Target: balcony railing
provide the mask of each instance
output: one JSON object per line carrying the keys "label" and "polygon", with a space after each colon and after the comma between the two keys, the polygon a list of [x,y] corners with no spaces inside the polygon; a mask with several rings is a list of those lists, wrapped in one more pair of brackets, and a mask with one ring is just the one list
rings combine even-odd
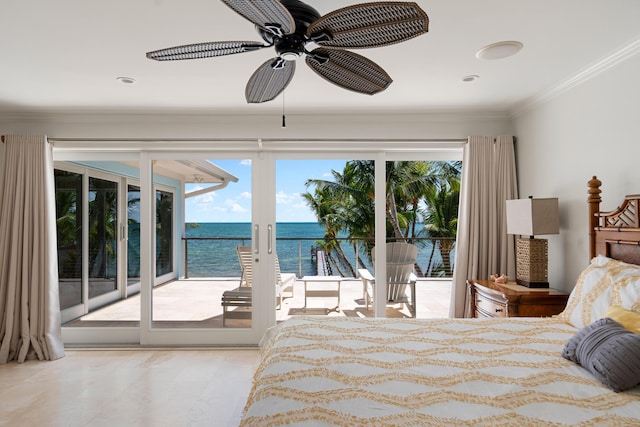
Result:
{"label": "balcony railing", "polygon": [[[183,237],[184,271],[185,278],[194,277],[238,277],[241,273],[235,250],[236,245],[251,245],[251,237]],[[298,277],[318,274],[315,255],[316,251],[322,250],[320,243],[325,242],[322,237],[282,237],[276,239],[276,250],[282,272],[296,272]],[[420,249],[416,264],[418,276],[451,278],[455,259],[455,238],[446,238],[419,237],[410,239]],[[328,267],[331,274],[355,277],[358,268],[372,269],[368,254],[363,253],[364,239],[339,238],[340,246],[350,266],[339,262],[338,252],[335,248],[326,258],[336,260],[337,264],[330,261]],[[439,248],[445,248],[444,258]]]}

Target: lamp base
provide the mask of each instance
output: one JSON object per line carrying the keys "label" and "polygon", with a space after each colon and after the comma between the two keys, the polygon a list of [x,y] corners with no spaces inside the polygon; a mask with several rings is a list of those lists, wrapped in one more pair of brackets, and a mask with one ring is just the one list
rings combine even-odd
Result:
{"label": "lamp base", "polygon": [[530,288],[549,288],[549,283],[547,282],[531,282],[519,279],[516,279],[516,283],[523,286]]}
{"label": "lamp base", "polygon": [[523,286],[531,288],[549,288],[548,277],[548,248],[546,239],[526,238],[520,238],[516,239],[516,282]]}

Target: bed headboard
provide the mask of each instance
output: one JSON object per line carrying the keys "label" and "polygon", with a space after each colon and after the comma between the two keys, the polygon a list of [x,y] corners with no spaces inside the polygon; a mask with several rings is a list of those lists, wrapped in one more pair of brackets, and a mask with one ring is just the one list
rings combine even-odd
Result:
{"label": "bed headboard", "polygon": [[588,183],[589,225],[590,259],[599,254],[633,264],[640,264],[640,195],[627,195],[617,209],[607,212],[600,212],[601,192],[600,187],[602,183],[594,176]]}

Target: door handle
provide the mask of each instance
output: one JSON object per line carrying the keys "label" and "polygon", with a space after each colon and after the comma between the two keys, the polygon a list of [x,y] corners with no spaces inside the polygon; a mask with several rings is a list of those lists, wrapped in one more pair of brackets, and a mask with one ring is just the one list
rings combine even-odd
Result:
{"label": "door handle", "polygon": [[254,254],[259,254],[259,225],[255,224],[257,225],[254,225]]}
{"label": "door handle", "polygon": [[273,252],[273,240],[272,242],[273,234],[273,228],[272,224],[269,224],[267,228],[268,230],[268,254],[272,254]]}

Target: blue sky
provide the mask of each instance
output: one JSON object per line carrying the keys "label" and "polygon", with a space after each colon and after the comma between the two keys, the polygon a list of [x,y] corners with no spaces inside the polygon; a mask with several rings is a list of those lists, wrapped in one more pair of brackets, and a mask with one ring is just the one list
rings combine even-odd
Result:
{"label": "blue sky", "polygon": [[[237,159],[239,160],[209,160],[214,164],[224,169],[238,178],[238,182],[229,184],[225,189],[186,199],[186,222],[251,222],[251,164],[249,160]],[[316,217],[310,210],[300,195],[308,191],[304,184],[307,179],[325,179],[332,180],[331,170],[343,171],[346,160],[279,160],[276,164],[276,221],[281,222],[317,222]],[[203,187],[195,184],[187,186],[187,192]]]}

